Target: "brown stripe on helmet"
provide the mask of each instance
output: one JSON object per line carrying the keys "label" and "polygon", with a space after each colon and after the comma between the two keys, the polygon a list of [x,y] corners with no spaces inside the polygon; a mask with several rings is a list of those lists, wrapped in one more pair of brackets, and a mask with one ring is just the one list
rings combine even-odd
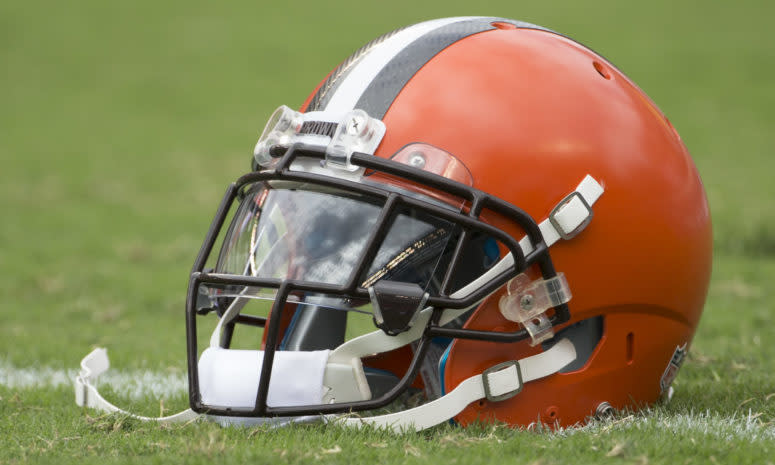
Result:
{"label": "brown stripe on helmet", "polygon": [[494,29],[493,22],[503,22],[514,24],[517,28],[546,29],[539,26],[524,22],[494,17],[477,17],[453,23],[440,27],[425,34],[411,43],[400,52],[386,65],[369,85],[359,99],[355,107],[363,110],[371,116],[381,120],[398,94],[419,69],[445,48],[462,39],[478,33]]}
{"label": "brown stripe on helmet", "polygon": [[357,50],[329,74],[310,101],[305,111],[312,111],[323,110],[339,85],[346,77],[356,64],[373,48],[407,27],[403,27],[381,35],[369,42]]}

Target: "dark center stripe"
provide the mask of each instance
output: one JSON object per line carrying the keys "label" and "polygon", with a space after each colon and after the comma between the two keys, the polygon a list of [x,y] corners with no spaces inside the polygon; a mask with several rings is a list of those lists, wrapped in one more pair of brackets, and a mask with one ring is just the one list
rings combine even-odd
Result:
{"label": "dark center stripe", "polygon": [[528,23],[493,17],[482,17],[457,22],[443,26],[427,33],[415,40],[400,52],[386,65],[369,85],[359,99],[354,108],[365,110],[371,117],[382,119],[390,106],[398,94],[417,71],[436,55],[447,47],[460,40],[474,34],[494,29],[491,23],[497,21],[510,23],[520,28],[526,28],[545,29]]}

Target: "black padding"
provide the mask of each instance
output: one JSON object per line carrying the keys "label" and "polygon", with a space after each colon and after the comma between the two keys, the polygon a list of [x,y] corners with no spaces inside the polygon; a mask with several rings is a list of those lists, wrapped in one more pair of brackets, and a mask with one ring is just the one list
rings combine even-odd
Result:
{"label": "black padding", "polygon": [[288,331],[283,342],[283,350],[294,351],[307,351],[333,349],[339,346],[344,342],[347,319],[347,312],[316,306],[300,306],[297,310],[298,314],[295,323]]}
{"label": "black padding", "polygon": [[565,373],[581,369],[588,361],[602,337],[603,333],[603,316],[598,316],[581,321],[561,330],[550,340],[542,344],[543,351],[545,351],[552,347],[556,342],[566,338],[570,340],[574,345],[577,356],[575,360],[559,371],[561,373]]}
{"label": "black padding", "polygon": [[373,370],[366,367],[365,372],[366,379],[370,389],[373,398],[379,398],[388,392],[399,382],[399,378],[393,374],[382,370]]}

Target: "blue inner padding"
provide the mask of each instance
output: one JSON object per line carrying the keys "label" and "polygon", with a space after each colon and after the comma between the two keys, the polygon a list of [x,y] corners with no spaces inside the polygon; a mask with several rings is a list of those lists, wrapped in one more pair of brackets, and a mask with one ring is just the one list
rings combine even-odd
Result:
{"label": "blue inner padding", "polygon": [[495,239],[490,237],[485,240],[483,249],[484,255],[484,262],[483,264],[485,268],[489,268],[493,265],[498,261],[500,257],[500,253],[498,245]]}
{"label": "blue inner padding", "polygon": [[387,370],[371,367],[365,366],[364,364],[363,369],[365,373],[370,373],[386,375],[390,376],[397,379],[397,376],[393,373]]}
{"label": "blue inner padding", "polygon": [[441,395],[446,395],[445,383],[444,383],[446,363],[451,349],[452,343],[451,345],[452,340],[450,338],[446,349],[443,353],[439,361],[439,379],[440,383]]}
{"label": "blue inner padding", "polygon": [[[446,395],[445,383],[444,382],[446,365],[448,358],[452,345],[451,340],[441,357],[439,361],[439,374],[440,382],[441,396]],[[453,417],[448,420],[450,425],[457,425]]]}

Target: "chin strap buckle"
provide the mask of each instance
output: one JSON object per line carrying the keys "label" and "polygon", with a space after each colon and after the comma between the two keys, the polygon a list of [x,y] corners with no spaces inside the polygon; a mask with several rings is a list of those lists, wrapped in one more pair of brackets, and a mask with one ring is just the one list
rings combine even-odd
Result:
{"label": "chin strap buckle", "polygon": [[484,396],[488,401],[495,402],[502,401],[514,397],[522,391],[523,387],[523,377],[519,361],[513,360],[498,364],[485,370],[482,374],[482,381],[484,389]]}
{"label": "chin strap buckle", "polygon": [[[566,240],[571,239],[584,230],[590,223],[593,217],[592,207],[604,192],[603,186],[590,175],[586,175],[573,192],[564,197],[552,210],[547,218],[538,225],[546,246],[550,247],[561,239]],[[520,240],[520,245],[525,255],[535,251],[535,246],[527,235]]]}
{"label": "chin strap buckle", "polygon": [[550,213],[547,217],[561,239],[568,240],[579,234],[590,222],[593,216],[593,212],[591,206],[580,192],[574,191],[563,199]]}

